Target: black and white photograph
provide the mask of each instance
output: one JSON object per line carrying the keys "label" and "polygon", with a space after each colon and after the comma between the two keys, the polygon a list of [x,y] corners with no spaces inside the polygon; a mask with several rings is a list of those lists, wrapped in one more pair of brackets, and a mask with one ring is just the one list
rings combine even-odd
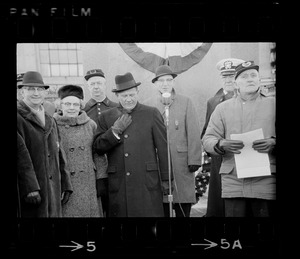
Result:
{"label": "black and white photograph", "polygon": [[17,84],[18,182],[18,196],[17,212],[19,217],[202,217],[272,217],[276,206],[276,132],[275,128],[276,116],[275,106],[276,96],[276,42],[175,43],[17,43]]}
{"label": "black and white photograph", "polygon": [[[281,90],[283,69],[292,66],[283,61],[285,50],[281,36],[283,18],[279,1],[253,1],[249,3],[230,1],[219,4],[206,1],[179,1],[105,3],[70,1],[59,1],[16,3],[3,3],[0,14],[2,32],[5,69],[3,86],[14,84],[5,95],[5,108],[17,113],[17,119],[6,112],[10,120],[4,138],[15,140],[14,126],[18,127],[16,154],[9,163],[15,166],[15,173],[6,173],[12,180],[13,195],[9,195],[8,253],[13,256],[50,257],[60,256],[73,257],[130,256],[215,257],[274,256],[285,254],[287,222],[282,216],[289,214],[285,201],[287,182],[287,160],[282,159],[289,141],[283,141],[282,122],[285,105],[281,102],[291,90]],[[11,157],[9,152],[3,158]]]}

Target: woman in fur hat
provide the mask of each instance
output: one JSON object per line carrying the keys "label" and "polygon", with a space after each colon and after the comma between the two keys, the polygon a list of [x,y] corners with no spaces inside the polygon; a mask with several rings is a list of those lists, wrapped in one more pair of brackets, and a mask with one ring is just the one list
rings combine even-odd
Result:
{"label": "woman in fur hat", "polygon": [[[82,110],[83,106],[83,91],[80,86],[72,85],[65,85],[59,89],[58,94],[60,101],[60,110],[52,116],[56,119],[61,135],[63,148],[66,154],[73,187],[73,194],[70,198],[69,203],[63,206],[63,217],[101,217],[103,216],[101,200],[97,200],[96,181],[99,172],[96,169],[92,153],[92,140],[97,127],[95,122],[91,118],[87,116],[86,112]],[[106,171],[105,166],[102,170]]]}

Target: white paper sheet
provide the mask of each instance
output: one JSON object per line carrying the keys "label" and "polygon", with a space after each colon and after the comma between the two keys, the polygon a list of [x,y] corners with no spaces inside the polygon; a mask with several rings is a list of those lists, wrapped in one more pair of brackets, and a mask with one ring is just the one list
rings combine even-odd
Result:
{"label": "white paper sheet", "polygon": [[237,173],[237,177],[240,178],[254,177],[271,175],[270,165],[269,158],[267,153],[260,153],[252,148],[253,141],[264,138],[263,134],[263,130],[261,128],[259,129],[240,134],[231,134],[230,136],[232,140],[239,140],[243,141],[244,145],[243,149],[242,149],[240,154],[234,154],[236,166]]}

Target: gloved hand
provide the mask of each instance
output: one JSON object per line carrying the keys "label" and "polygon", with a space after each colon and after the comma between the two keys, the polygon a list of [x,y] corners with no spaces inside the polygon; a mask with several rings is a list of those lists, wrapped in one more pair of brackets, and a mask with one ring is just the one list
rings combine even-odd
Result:
{"label": "gloved hand", "polygon": [[238,151],[244,147],[244,146],[243,142],[239,140],[235,140],[221,139],[219,142],[219,147],[220,149],[226,151],[224,152],[228,152],[236,154],[240,154],[242,152]]}
{"label": "gloved hand", "polygon": [[97,179],[96,182],[97,197],[100,197],[107,196],[108,192],[108,178],[99,178],[101,179]]}
{"label": "gloved hand", "polygon": [[67,203],[70,197],[71,193],[72,192],[66,191],[64,192],[63,192],[61,197],[61,201],[63,205]]}
{"label": "gloved hand", "polygon": [[274,138],[265,138],[267,139],[263,139],[255,140],[253,143],[252,148],[257,151],[261,153],[268,153],[273,151],[276,145],[276,139]]}
{"label": "gloved hand", "polygon": [[113,132],[119,135],[120,134],[122,134],[131,123],[132,121],[131,116],[126,113],[127,114],[124,114],[116,120],[113,126],[112,127]]}
{"label": "gloved hand", "polygon": [[[166,180],[161,182],[162,190],[164,196],[167,195],[169,195],[169,182],[170,181]],[[172,179],[171,184],[171,192],[173,193],[174,188],[174,184]]]}
{"label": "gloved hand", "polygon": [[200,165],[188,165],[189,171],[189,172],[193,173],[199,169]]}
{"label": "gloved hand", "polygon": [[41,202],[41,197],[39,193],[39,191],[33,191],[35,192],[30,192],[25,198],[25,202],[31,204],[35,205],[39,205]]}

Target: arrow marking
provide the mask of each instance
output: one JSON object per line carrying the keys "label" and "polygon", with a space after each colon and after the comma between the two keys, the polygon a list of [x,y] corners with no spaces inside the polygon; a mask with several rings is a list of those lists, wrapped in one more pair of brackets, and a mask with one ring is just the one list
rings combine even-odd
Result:
{"label": "arrow marking", "polygon": [[80,244],[73,241],[70,241],[75,244],[77,245],[73,246],[75,245],[68,245],[70,246],[66,245],[60,245],[60,247],[70,247],[75,248],[71,250],[71,252],[79,249],[83,248],[84,246]]}
{"label": "arrow marking", "polygon": [[204,240],[210,243],[208,244],[190,244],[192,245],[209,246],[203,249],[207,249],[217,246],[218,244],[209,240],[205,239]]}

